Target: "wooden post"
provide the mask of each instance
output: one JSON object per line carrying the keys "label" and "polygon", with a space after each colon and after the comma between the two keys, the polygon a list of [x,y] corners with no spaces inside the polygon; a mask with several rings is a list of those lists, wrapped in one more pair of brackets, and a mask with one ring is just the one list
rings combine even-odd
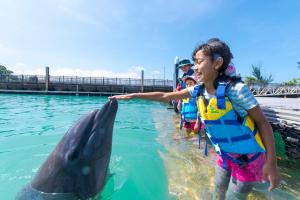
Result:
{"label": "wooden post", "polygon": [[46,66],[46,70],[45,81],[45,91],[48,91],[49,89],[50,76],[49,73],[49,68],[50,67]]}
{"label": "wooden post", "polygon": [[145,91],[144,90],[144,70],[141,70],[141,92]]}

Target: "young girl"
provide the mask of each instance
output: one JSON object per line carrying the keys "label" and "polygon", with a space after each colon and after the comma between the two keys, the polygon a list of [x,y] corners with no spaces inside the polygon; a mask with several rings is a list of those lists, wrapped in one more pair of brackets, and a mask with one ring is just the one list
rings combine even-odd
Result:
{"label": "young girl", "polygon": [[[197,116],[197,112],[196,97],[192,98],[188,98],[182,99],[180,104],[178,104],[178,110],[180,110],[181,116],[181,127],[183,126],[185,129],[188,137],[190,137],[192,136],[192,132],[197,133],[198,131]],[[187,88],[195,86],[197,84],[196,80],[194,76],[186,76],[183,80]]]}
{"label": "young girl", "polygon": [[138,93],[109,97],[122,100],[126,100],[134,98],[138,98],[164,102],[168,102],[174,99],[197,97],[198,110],[212,144],[219,155],[217,160],[216,171],[214,199],[245,199],[255,184],[265,181],[270,182],[269,191],[278,186],[279,182],[279,173],[277,167],[272,129],[270,125],[267,121],[258,103],[246,85],[239,81],[237,77],[233,76],[227,76],[225,72],[233,56],[227,44],[217,38],[213,38],[198,46],[194,51],[192,56],[195,64],[195,72],[199,86],[189,88],[176,92],[172,92],[166,93],[162,92]]}

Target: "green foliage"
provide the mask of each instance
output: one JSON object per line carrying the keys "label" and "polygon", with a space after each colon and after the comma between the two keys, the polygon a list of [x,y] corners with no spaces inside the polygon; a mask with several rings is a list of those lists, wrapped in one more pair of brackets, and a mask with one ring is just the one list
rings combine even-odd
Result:
{"label": "green foliage", "polygon": [[299,84],[300,84],[300,78],[295,78],[287,82],[283,82],[283,85],[290,86],[295,86]]}
{"label": "green foliage", "polygon": [[246,84],[250,85],[254,85],[256,82],[256,78],[255,78],[251,76],[247,76],[247,78],[246,76],[244,80]]}
{"label": "green foliage", "polygon": [[9,75],[13,73],[12,71],[7,69],[5,66],[1,65],[0,66],[0,75]]}
{"label": "green foliage", "polygon": [[252,76],[248,76],[245,78],[245,82],[250,85],[257,84],[264,86],[265,86],[272,82],[273,80],[273,79],[272,75],[267,76],[269,77],[264,77],[261,72],[261,66],[256,66],[252,65]]}
{"label": "green foliage", "polygon": [[281,133],[277,131],[275,131],[274,134],[275,144],[276,154],[277,156],[282,158],[283,159],[287,159],[287,157],[285,147],[285,143],[282,138]]}

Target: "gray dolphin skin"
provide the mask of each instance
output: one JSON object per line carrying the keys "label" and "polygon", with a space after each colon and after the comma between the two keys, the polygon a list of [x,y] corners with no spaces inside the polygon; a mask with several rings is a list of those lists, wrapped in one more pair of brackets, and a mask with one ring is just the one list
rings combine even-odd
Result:
{"label": "gray dolphin skin", "polygon": [[32,181],[20,191],[16,198],[18,200],[60,200],[87,199],[95,197],[103,188],[105,184],[107,176],[111,153],[112,143],[113,128],[118,106],[117,100],[114,99],[109,101],[99,110],[94,110],[83,117],[70,128],[50,155],[41,167]]}

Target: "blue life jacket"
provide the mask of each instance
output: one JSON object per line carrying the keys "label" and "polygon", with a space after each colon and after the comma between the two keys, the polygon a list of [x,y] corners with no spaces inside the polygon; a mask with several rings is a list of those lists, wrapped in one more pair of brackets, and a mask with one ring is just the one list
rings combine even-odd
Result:
{"label": "blue life jacket", "polygon": [[242,118],[237,114],[233,108],[231,103],[225,93],[227,84],[225,83],[219,83],[217,89],[216,93],[216,97],[212,97],[207,104],[202,92],[200,91],[202,86],[196,86],[195,91],[199,95],[197,100],[197,104],[199,115],[205,127],[206,133],[217,153],[221,155],[222,157],[230,159],[237,163],[241,164],[242,162],[233,157],[229,155],[230,153],[239,154],[257,154],[248,160],[248,162],[255,160],[261,152],[265,152],[265,148],[258,131],[256,126],[250,116],[248,114],[246,117]]}
{"label": "blue life jacket", "polygon": [[182,99],[181,116],[184,121],[195,121],[197,118],[197,113],[198,111],[196,103],[196,98],[184,98],[186,99]]}

